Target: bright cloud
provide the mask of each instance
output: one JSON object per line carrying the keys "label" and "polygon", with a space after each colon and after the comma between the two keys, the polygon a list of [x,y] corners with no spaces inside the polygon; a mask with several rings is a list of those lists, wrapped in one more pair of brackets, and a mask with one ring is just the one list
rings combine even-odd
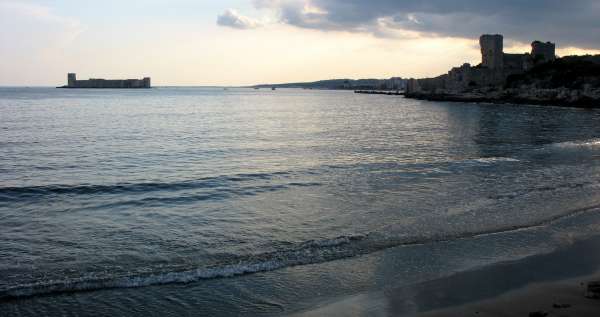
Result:
{"label": "bright cloud", "polygon": [[222,14],[218,16],[217,20],[217,24],[221,26],[229,27],[239,29],[253,29],[258,27],[262,24],[260,22],[254,19],[244,16],[240,14],[236,11],[231,9],[228,9]]}

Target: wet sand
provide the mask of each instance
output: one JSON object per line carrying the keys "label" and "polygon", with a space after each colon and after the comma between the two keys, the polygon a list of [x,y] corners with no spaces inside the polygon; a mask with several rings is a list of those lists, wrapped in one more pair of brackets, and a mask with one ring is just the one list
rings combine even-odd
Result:
{"label": "wet sand", "polygon": [[405,287],[357,295],[331,301],[311,310],[295,314],[295,316],[421,316],[430,317],[453,316],[528,316],[539,311],[539,316],[600,316],[600,299],[586,298],[587,282],[600,280],[600,236],[577,242],[548,254],[538,255],[515,261],[502,263],[452,275],[448,277]]}
{"label": "wet sand", "polygon": [[518,290],[510,292],[495,298],[420,314],[419,316],[428,317],[459,316],[480,316],[484,317],[491,316],[550,316],[595,317],[600,316],[600,299],[589,299],[585,296],[587,285],[587,281],[600,280],[600,274],[583,277],[568,280],[546,283],[534,284]]}

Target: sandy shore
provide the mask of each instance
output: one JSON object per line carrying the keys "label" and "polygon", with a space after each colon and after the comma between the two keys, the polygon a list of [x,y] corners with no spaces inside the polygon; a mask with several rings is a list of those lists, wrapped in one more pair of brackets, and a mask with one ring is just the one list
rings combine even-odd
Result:
{"label": "sandy shore", "polygon": [[515,261],[498,264],[452,275],[448,277],[396,289],[390,289],[334,300],[312,310],[298,313],[294,316],[421,316],[430,317],[453,316],[531,316],[600,316],[600,299],[586,298],[587,282],[600,280],[600,236],[586,240],[578,242],[548,254],[538,255]]}
{"label": "sandy shore", "polygon": [[534,284],[518,290],[510,292],[495,298],[420,314],[418,316],[429,317],[458,316],[549,316],[568,316],[595,317],[600,316],[600,299],[590,299],[585,296],[588,281],[600,280],[600,274],[567,280],[545,283]]}

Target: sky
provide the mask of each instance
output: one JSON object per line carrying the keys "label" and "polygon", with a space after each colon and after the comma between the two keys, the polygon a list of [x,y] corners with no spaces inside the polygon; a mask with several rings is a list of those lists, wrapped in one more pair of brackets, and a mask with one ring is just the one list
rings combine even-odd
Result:
{"label": "sky", "polygon": [[505,0],[501,1],[469,0],[217,0],[0,0],[0,86],[55,86],[65,84],[68,71],[77,73],[79,79],[96,78],[137,78],[151,76],[153,85],[243,85],[308,81],[337,78],[374,78],[435,76],[466,62],[477,64],[481,61],[477,37],[484,33],[499,33],[505,35],[505,52],[527,52],[533,40],[556,41],[559,55],[582,54],[600,54],[600,0]]}

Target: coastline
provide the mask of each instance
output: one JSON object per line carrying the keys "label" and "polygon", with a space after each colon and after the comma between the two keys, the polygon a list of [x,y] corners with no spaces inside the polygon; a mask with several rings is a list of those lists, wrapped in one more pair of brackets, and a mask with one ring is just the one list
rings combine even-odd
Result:
{"label": "coastline", "polygon": [[458,93],[454,94],[444,93],[426,93],[421,92],[417,93],[406,93],[404,97],[411,99],[431,101],[452,102],[481,103],[504,104],[542,105],[567,107],[578,108],[600,108],[600,101],[592,98],[579,98],[575,99],[559,98],[538,98],[524,97],[519,95],[505,94],[496,94],[488,95],[480,93]]}
{"label": "coastline", "polygon": [[587,282],[600,281],[600,255],[595,254],[600,244],[600,235],[571,244],[547,254],[535,255],[520,260],[499,263],[464,272],[457,273],[451,276],[406,287],[356,295],[336,300],[319,307],[291,315],[304,317],[319,316],[415,316],[431,317],[454,316],[529,316],[530,313],[541,312],[541,316],[597,316],[600,311],[600,300],[586,298]]}

